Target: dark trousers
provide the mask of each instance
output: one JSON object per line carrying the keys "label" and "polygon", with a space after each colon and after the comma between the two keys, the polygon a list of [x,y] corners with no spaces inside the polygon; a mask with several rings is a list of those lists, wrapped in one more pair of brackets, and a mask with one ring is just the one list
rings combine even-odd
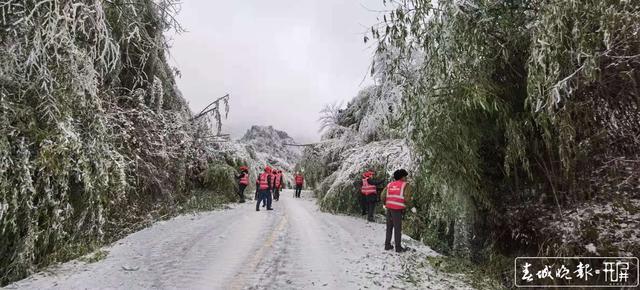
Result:
{"label": "dark trousers", "polygon": [[373,221],[373,217],[375,213],[375,208],[378,201],[378,199],[377,194],[373,194],[369,195],[361,195],[360,198],[362,213],[364,216],[366,213],[368,221]]}
{"label": "dark trousers", "polygon": [[295,190],[295,196],[296,198],[300,198],[302,189],[303,186],[301,185],[296,185]]}
{"label": "dark trousers", "polygon": [[401,248],[402,223],[402,219],[404,210],[387,209],[386,237],[385,242],[386,247],[391,247],[391,241],[392,231],[394,236],[395,246],[396,250]]}
{"label": "dark trousers", "polygon": [[258,193],[258,198],[256,204],[256,210],[259,210],[260,204],[262,202],[266,202],[267,206],[267,208],[271,208],[271,195],[270,190],[259,190]]}
{"label": "dark trousers", "polygon": [[367,216],[368,221],[374,221],[375,208],[377,203],[377,196],[375,195],[368,195],[370,196],[366,196]]}
{"label": "dark trousers", "polygon": [[280,191],[279,189],[275,189],[274,191],[274,195],[273,199],[277,201],[278,199],[279,201]]}
{"label": "dark trousers", "polygon": [[[272,196],[272,189],[268,189],[270,190],[267,190],[267,193],[264,199],[263,198],[262,207],[266,207],[267,205],[267,201],[270,200],[271,200]],[[270,204],[269,207],[270,209]]]}
{"label": "dark trousers", "polygon": [[238,201],[243,202],[245,201],[244,192],[247,186],[247,185],[240,184],[239,187],[238,193],[240,200]]}

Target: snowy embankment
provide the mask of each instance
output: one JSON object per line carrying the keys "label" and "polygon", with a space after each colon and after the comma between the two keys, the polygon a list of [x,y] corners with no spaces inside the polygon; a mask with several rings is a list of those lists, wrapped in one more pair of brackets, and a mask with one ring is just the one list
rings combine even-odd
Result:
{"label": "snowy embankment", "polygon": [[405,236],[402,242],[416,250],[401,254],[383,250],[384,224],[368,223],[362,219],[320,212],[314,199],[306,191],[304,199],[291,198],[292,192],[286,190],[281,201],[275,204],[275,211],[256,211],[252,203],[236,205],[224,210],[193,215],[186,215],[155,224],[151,227],[131,235],[103,249],[107,254],[105,258],[92,264],[76,260],[54,267],[8,286],[8,289],[94,289],[98,288],[123,289],[325,289],[399,288],[404,289],[471,289],[462,276],[437,272],[427,261],[427,257],[439,255],[427,247]]}
{"label": "snowy embankment", "polygon": [[413,167],[410,149],[405,140],[401,139],[393,139],[373,142],[346,150],[342,153],[341,162],[339,168],[326,178],[319,186],[319,191],[326,194],[317,194],[321,199],[321,204],[332,211],[346,211],[342,207],[351,205],[356,198],[353,197],[355,189],[353,185],[354,180],[358,180],[364,170],[374,168],[378,169],[378,175],[382,172],[387,176],[379,176],[379,178],[387,177],[392,175],[393,171],[403,168],[410,171]]}
{"label": "snowy embankment", "polygon": [[[542,207],[537,216],[524,224],[527,230],[532,231],[537,235],[548,237],[548,245],[558,245],[556,251],[570,251],[579,253],[583,256],[610,256],[633,257],[640,253],[640,199],[626,199],[621,195],[613,198],[597,198],[591,201],[580,204],[570,209],[563,209],[563,216],[559,218],[555,214],[558,208],[550,207]],[[525,218],[519,217],[519,222]]]}

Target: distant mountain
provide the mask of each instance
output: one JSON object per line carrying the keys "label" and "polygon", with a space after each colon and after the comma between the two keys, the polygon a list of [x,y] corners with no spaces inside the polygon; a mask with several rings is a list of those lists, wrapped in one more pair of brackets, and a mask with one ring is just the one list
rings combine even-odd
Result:
{"label": "distant mountain", "polygon": [[302,153],[298,147],[288,146],[286,144],[296,144],[296,141],[285,132],[275,129],[271,126],[259,126],[255,125],[250,128],[240,140],[240,142],[246,145],[262,158],[258,158],[258,160],[264,160],[272,166],[286,167],[287,171],[293,170],[294,167],[301,157]]}

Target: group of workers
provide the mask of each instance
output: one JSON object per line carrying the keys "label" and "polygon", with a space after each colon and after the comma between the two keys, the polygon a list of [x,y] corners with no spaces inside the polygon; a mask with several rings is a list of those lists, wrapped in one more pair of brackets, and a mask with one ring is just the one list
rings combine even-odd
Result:
{"label": "group of workers", "polygon": [[[401,246],[402,220],[406,209],[411,207],[412,213],[416,211],[412,204],[412,192],[407,182],[408,172],[402,168],[393,173],[393,181],[383,187],[384,180],[376,177],[375,171],[368,170],[362,174],[362,178],[353,184],[360,189],[360,199],[362,211],[362,215],[367,215],[367,220],[373,223],[376,204],[381,201],[386,212],[386,223],[385,250],[394,250],[398,252],[404,252],[409,249]],[[272,210],[272,200],[279,200],[280,192],[284,186],[284,177],[282,171],[266,166],[261,174],[257,177],[255,198],[256,202],[256,211],[260,211],[260,203],[268,210]],[[235,177],[239,180],[239,190],[240,202],[244,202],[244,191],[249,183],[249,171],[245,165],[240,168],[241,173]],[[304,176],[297,172],[294,177],[295,185],[294,197],[299,199],[304,183]],[[390,243],[393,235],[395,247]]]}
{"label": "group of workers", "polygon": [[[272,205],[273,200],[278,201],[280,197],[280,191],[285,187],[284,176],[282,170],[278,170],[270,167],[271,166],[265,166],[264,171],[256,179],[256,190],[255,194],[256,206],[256,211],[260,211],[260,204],[268,210],[273,210]],[[238,194],[240,203],[244,203],[245,199],[244,192],[249,183],[249,169],[245,166],[240,166],[240,174],[235,176],[237,177],[239,186]],[[296,173],[294,177],[295,183],[295,192],[294,197],[299,198],[304,184],[304,178],[301,173]]]}

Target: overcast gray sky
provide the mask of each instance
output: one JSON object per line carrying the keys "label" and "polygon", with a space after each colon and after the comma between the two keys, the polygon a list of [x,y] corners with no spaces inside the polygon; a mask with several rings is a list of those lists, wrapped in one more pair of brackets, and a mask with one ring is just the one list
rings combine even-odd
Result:
{"label": "overcast gray sky", "polygon": [[241,137],[252,124],[271,125],[287,132],[299,142],[319,140],[317,119],[320,111],[325,104],[341,101],[345,103],[356,95],[359,90],[371,82],[367,74],[373,50],[363,43],[364,32],[377,22],[378,13],[367,9],[382,9],[382,0],[185,0],[178,19],[188,32],[172,36],[171,63],[181,71],[182,77],[178,79],[178,84],[193,111],[198,111],[212,100],[227,93],[231,94],[229,119],[224,123],[224,130],[236,137]]}

